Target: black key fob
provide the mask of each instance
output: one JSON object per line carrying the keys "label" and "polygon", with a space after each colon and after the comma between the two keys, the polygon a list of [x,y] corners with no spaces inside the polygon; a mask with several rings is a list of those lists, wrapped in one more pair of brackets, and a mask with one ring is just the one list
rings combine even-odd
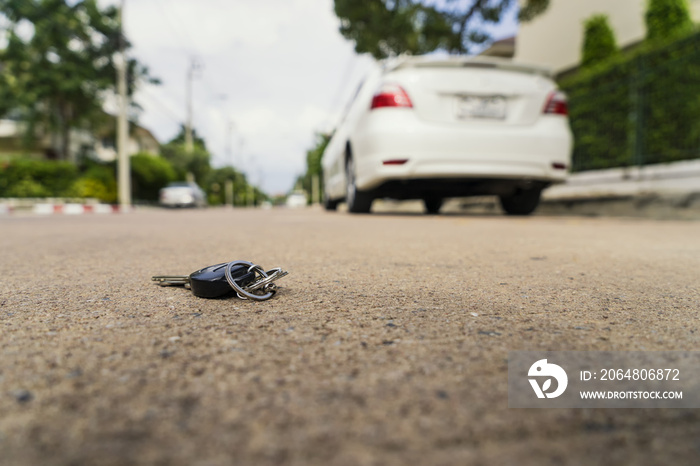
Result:
{"label": "black key fob", "polygon": [[[228,282],[225,275],[225,270],[228,263],[222,263],[215,265],[209,266],[194,272],[189,275],[189,282],[191,291],[195,296],[203,298],[216,298],[226,296],[234,291]],[[241,265],[232,268],[231,273],[234,280],[242,287],[249,285],[255,280],[255,272],[248,272],[246,266]]]}

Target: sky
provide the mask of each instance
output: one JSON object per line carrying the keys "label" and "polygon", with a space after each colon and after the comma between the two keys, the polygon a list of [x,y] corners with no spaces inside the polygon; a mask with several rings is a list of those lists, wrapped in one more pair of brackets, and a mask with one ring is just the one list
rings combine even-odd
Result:
{"label": "sky", "polygon": [[[186,118],[186,92],[188,71],[193,64],[197,67],[192,84],[193,127],[205,140],[215,167],[231,165],[245,172],[249,180],[269,194],[284,194],[293,189],[295,178],[305,172],[306,151],[314,146],[315,134],[332,130],[351,95],[373,63],[372,57],[357,55],[351,42],[344,39],[338,31],[339,21],[333,11],[333,0],[125,0],[123,23],[126,35],[133,45],[128,54],[148,67],[151,74],[161,80],[161,85],[141,84],[134,100],[143,108],[138,122],[151,131],[163,144],[177,135]],[[514,35],[517,26],[513,10],[504,22],[495,29],[494,36],[498,38]],[[101,5],[116,4],[115,0],[101,0]]]}

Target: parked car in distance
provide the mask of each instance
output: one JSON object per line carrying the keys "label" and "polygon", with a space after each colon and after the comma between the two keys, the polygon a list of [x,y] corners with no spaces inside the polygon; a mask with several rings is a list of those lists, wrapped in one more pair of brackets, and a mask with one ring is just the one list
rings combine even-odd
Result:
{"label": "parked car in distance", "polygon": [[527,216],[537,208],[543,188],[565,181],[571,158],[572,136],[569,125],[566,96],[559,91],[548,70],[503,59],[476,56],[444,57],[401,57],[379,65],[360,86],[325,151],[322,160],[324,183],[324,205],[327,210],[335,210],[339,202],[345,201],[351,213],[368,213],[375,198],[422,199],[427,213],[437,213],[446,198],[482,195],[497,195],[506,214]]}
{"label": "parked car in distance", "polygon": [[161,206],[168,207],[203,207],[207,205],[206,195],[202,189],[194,182],[174,182],[169,184],[164,188],[159,191],[159,202]]}
{"label": "parked car in distance", "polygon": [[287,196],[286,203],[287,208],[302,208],[307,206],[307,197],[305,191],[301,190],[295,190]]}

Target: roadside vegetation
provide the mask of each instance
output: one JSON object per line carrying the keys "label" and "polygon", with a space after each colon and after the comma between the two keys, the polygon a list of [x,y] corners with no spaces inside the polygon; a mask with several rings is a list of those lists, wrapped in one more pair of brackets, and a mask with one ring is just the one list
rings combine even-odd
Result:
{"label": "roadside vegetation", "polygon": [[[186,180],[191,174],[205,190],[210,205],[221,205],[226,203],[225,183],[229,180],[233,181],[233,202],[238,206],[257,205],[268,199],[267,195],[257,188],[250,186],[245,175],[232,167],[212,168],[210,164],[210,154],[203,145],[197,144],[194,151],[188,155],[179,139],[175,139],[162,147],[162,156],[145,153],[134,154],[131,158],[132,195],[137,204],[155,204],[158,200],[159,190],[170,182]],[[0,198],[51,198],[94,199],[107,203],[117,203],[116,162],[102,163],[86,158],[78,163],[48,160],[18,155],[0,160]]]}

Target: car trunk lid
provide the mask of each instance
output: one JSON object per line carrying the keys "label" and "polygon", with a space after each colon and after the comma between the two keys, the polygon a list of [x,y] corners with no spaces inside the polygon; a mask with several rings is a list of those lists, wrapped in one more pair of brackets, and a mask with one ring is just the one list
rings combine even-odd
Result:
{"label": "car trunk lid", "polygon": [[390,69],[385,75],[385,82],[396,82],[404,89],[410,98],[417,116],[423,120],[436,123],[466,125],[533,125],[541,115],[549,93],[556,88],[547,71],[542,68],[477,57],[460,58],[438,60],[409,59]]}

